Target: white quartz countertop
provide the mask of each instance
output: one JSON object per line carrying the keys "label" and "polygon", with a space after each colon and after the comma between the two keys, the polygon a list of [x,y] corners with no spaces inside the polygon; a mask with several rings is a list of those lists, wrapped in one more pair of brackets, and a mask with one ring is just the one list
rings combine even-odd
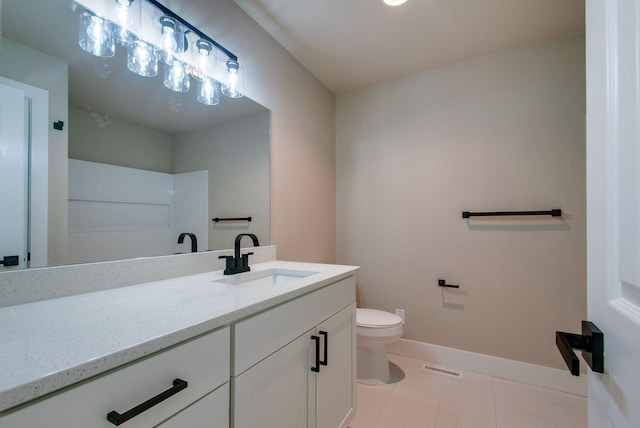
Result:
{"label": "white quartz countertop", "polygon": [[271,287],[254,287],[216,283],[219,279],[228,278],[218,271],[36,302],[0,308],[0,412],[176,344],[246,317],[354,274],[358,267],[335,265],[274,261],[250,266],[253,272],[276,268],[312,271],[316,274]]}

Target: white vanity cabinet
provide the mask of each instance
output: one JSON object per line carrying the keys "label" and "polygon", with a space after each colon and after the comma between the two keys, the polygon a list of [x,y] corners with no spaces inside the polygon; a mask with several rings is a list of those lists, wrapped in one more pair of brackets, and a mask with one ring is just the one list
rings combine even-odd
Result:
{"label": "white vanity cabinet", "polygon": [[[122,424],[125,428],[154,427],[226,428],[230,425],[228,420],[229,398],[230,334],[229,327],[225,327],[105,374],[42,399],[0,418],[0,428],[35,428],[39,427],[62,428],[78,427],[89,428],[108,428],[116,425],[107,420],[107,414],[113,411],[123,414],[165,391],[176,392],[158,403]],[[188,385],[183,389],[184,384],[175,379],[186,381]]]}
{"label": "white vanity cabinet", "polygon": [[[328,348],[326,364],[320,366],[320,370],[315,377],[316,386],[315,415],[316,427],[346,427],[354,415],[355,409],[356,344],[355,316],[356,318],[355,303],[352,304],[317,327],[315,334],[324,339],[322,332],[328,332],[327,342]],[[315,354],[311,356],[315,364]]]}
{"label": "white vanity cabinet", "polygon": [[219,428],[229,428],[229,383],[227,382],[222,386],[175,415],[165,422],[161,423],[157,428],[179,428],[196,427]]}
{"label": "white vanity cabinet", "polygon": [[231,384],[232,390],[231,427],[236,428],[332,428],[347,427],[355,412],[355,277],[350,277],[236,323],[232,327],[234,350]]}

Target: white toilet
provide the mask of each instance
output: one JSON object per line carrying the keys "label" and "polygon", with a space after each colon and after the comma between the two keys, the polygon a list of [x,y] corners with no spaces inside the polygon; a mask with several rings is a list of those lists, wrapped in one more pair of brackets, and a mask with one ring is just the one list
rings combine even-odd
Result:
{"label": "white toilet", "polygon": [[370,385],[383,385],[389,383],[391,376],[385,346],[394,342],[400,338],[403,332],[402,319],[394,314],[380,310],[357,308],[356,313],[357,347],[357,382]]}

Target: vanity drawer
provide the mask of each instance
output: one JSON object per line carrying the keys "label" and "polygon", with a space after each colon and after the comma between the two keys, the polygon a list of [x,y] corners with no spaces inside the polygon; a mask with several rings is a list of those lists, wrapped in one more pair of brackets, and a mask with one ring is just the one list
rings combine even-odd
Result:
{"label": "vanity drawer", "polygon": [[52,395],[0,418],[0,428],[18,428],[46,426],[56,428],[80,427],[87,428],[112,428],[116,426],[107,420],[107,414],[113,411],[122,414],[172,387],[176,378],[187,382],[188,386],[154,406],[134,417],[123,424],[126,428],[149,427],[157,425],[229,380],[229,368],[230,342],[229,327],[225,327],[147,358]]}
{"label": "vanity drawer", "polygon": [[222,386],[180,412],[161,424],[156,428],[194,428],[198,427],[215,428],[229,428],[229,397],[230,399],[229,382]]}
{"label": "vanity drawer", "polygon": [[355,277],[349,277],[241,321],[232,325],[232,333],[235,347],[233,359],[232,376],[237,376],[243,372],[337,312],[355,302]]}

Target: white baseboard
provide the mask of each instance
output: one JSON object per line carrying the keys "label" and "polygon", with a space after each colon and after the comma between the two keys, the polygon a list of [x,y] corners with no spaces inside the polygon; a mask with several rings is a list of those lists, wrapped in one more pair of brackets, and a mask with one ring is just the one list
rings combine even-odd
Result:
{"label": "white baseboard", "polygon": [[400,339],[394,344],[387,346],[387,351],[390,353],[437,364],[446,367],[465,370],[505,379],[583,396],[587,396],[587,378],[584,374],[579,377],[572,376],[568,370],[562,370],[466,351],[454,349],[406,339]]}

